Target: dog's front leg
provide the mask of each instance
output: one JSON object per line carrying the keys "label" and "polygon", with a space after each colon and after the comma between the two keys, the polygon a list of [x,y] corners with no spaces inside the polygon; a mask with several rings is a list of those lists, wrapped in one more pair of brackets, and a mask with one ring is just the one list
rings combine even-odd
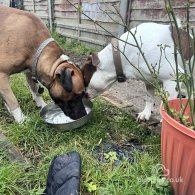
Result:
{"label": "dog's front leg", "polygon": [[5,102],[5,104],[8,110],[12,115],[14,118],[16,122],[20,123],[24,122],[25,118],[24,114],[23,114],[18,102],[14,94],[13,93],[9,83],[9,78],[8,76],[4,74],[0,74],[0,93],[3,98]]}
{"label": "dog's front leg", "polygon": [[41,108],[43,108],[46,104],[41,96],[38,92],[39,87],[38,83],[37,83],[32,80],[32,76],[31,72],[25,72],[26,78],[27,81],[31,90],[32,95],[33,99],[36,103],[37,106]]}
{"label": "dog's front leg", "polygon": [[153,86],[152,86],[148,84],[146,84],[147,93],[146,98],[146,102],[144,110],[142,112],[138,113],[137,121],[147,121],[149,120],[154,109],[154,90]]}

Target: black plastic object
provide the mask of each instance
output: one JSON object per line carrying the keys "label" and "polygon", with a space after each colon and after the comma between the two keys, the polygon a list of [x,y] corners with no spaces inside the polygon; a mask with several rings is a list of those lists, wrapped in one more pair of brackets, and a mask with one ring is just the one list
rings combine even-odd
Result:
{"label": "black plastic object", "polygon": [[81,158],[79,153],[73,151],[60,156],[54,157],[50,166],[47,178],[47,183],[46,188],[42,195],[78,195],[80,191],[80,185],[81,165]]}

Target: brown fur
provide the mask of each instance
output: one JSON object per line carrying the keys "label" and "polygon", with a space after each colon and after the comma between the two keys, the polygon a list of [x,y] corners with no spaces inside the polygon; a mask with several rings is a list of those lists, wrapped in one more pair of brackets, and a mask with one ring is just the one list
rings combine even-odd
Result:
{"label": "brown fur", "polygon": [[[38,17],[31,13],[16,9],[3,6],[0,5],[0,82],[0,92],[8,106],[10,110],[16,109],[19,105],[9,85],[9,75],[23,71],[32,69],[32,61],[37,49],[42,42],[47,39],[51,36],[48,30]],[[48,88],[52,99],[54,96],[61,100],[61,103],[64,103],[83,93],[85,89],[83,78],[81,71],[72,64],[58,59],[64,52],[59,46],[56,42],[50,42],[44,49],[39,59],[37,66],[37,73],[38,79],[42,84]],[[72,81],[73,87],[71,92],[65,91],[62,85],[57,77],[56,78],[55,72],[59,65],[61,69],[62,68],[67,68],[74,72],[74,75],[72,77]]]}
{"label": "brown fur", "polygon": [[87,60],[84,63],[81,69],[82,71],[82,72],[84,79],[85,86],[87,87],[94,73],[95,72],[96,72],[97,67],[96,67],[100,62],[98,56],[98,54],[96,53],[91,53]]}
{"label": "brown fur", "polygon": [[[193,56],[194,54],[194,45],[193,40],[190,36],[189,38],[189,42],[188,40],[188,36],[187,32],[181,29],[178,31],[180,31],[181,45],[182,50],[184,57],[185,60],[187,60]],[[179,51],[179,44],[177,32],[176,27],[170,27],[171,33],[172,33],[172,37],[177,48]],[[190,43],[190,47],[189,49],[189,44],[187,43]],[[181,54],[181,51],[180,52]]]}

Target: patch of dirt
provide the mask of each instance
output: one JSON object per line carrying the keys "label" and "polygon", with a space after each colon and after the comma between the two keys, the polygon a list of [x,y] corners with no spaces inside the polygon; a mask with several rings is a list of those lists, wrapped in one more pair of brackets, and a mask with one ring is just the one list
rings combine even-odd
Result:
{"label": "patch of dirt", "polygon": [[[102,95],[108,94],[112,94],[112,97],[119,100],[128,107],[131,107],[131,110],[133,110],[138,113],[142,111],[143,110],[145,106],[146,90],[144,83],[141,81],[133,80],[129,80],[123,83],[119,83],[117,82],[104,94]],[[154,97],[155,101],[155,108],[152,116],[154,120],[155,119],[160,121],[160,116],[159,112],[160,100],[158,97]]]}
{"label": "patch of dirt", "polygon": [[141,144],[137,143],[135,143],[127,142],[122,145],[110,143],[103,143],[100,145],[94,147],[92,151],[92,153],[97,160],[104,163],[108,163],[108,162],[112,161],[114,166],[120,165],[123,160],[127,160],[127,162],[132,163],[135,161],[135,154],[143,152],[143,148]]}
{"label": "patch of dirt", "polygon": [[[116,82],[111,88],[102,94],[102,97],[109,101],[113,104],[129,114],[135,118],[137,118],[137,114],[143,110],[145,106],[145,102],[146,92],[145,84],[141,81],[133,80],[128,80],[127,82],[121,83]],[[142,122],[143,126],[150,129],[155,133],[160,134],[161,122],[160,124],[161,117],[159,111],[161,101],[158,97],[154,97],[155,101],[155,108],[150,120],[146,122]]]}
{"label": "patch of dirt", "polygon": [[76,54],[73,52],[65,50],[65,53],[68,57],[69,55],[70,60],[75,63],[79,65],[83,64],[83,63],[87,58],[87,56],[83,55]]}

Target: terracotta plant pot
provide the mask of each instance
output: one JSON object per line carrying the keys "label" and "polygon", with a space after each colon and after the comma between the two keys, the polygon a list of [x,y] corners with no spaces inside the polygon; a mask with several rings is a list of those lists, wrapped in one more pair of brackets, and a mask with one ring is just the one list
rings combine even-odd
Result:
{"label": "terracotta plant pot", "polygon": [[[195,131],[191,130],[191,129],[184,126],[169,116],[166,112],[161,106],[160,111],[162,118],[161,146],[162,163],[164,170],[164,175],[169,181],[174,191],[175,195],[195,195]],[[169,101],[170,108],[176,109],[178,112],[180,109],[180,99],[175,99]],[[189,116],[189,106],[184,114]],[[182,103],[185,104],[187,100],[183,98]]]}

